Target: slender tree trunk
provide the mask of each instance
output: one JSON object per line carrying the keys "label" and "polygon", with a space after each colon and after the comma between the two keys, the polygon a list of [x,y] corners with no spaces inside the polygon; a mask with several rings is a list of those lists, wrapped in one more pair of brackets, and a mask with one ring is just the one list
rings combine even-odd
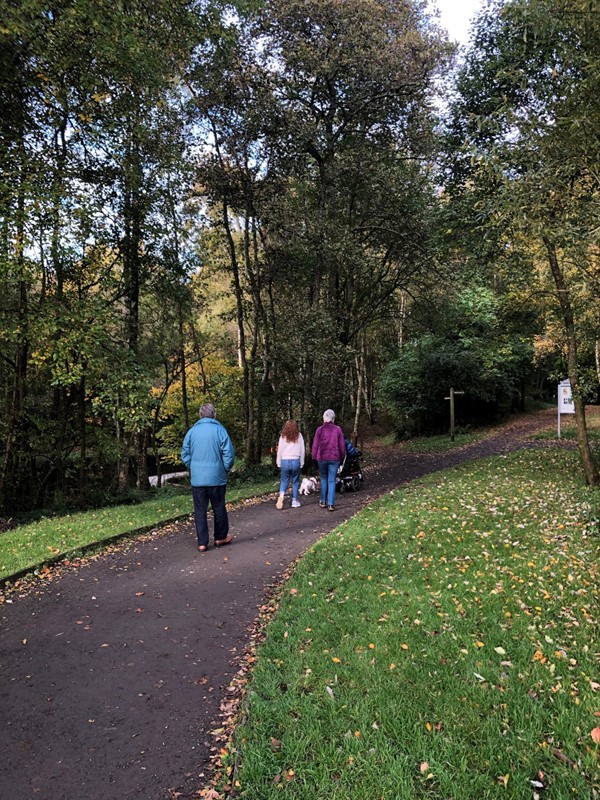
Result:
{"label": "slender tree trunk", "polygon": [[[255,398],[255,363],[258,345],[259,327],[259,313],[254,296],[252,335],[249,358],[246,369],[248,373],[246,402],[247,406],[246,423],[246,464],[256,464]],[[253,283],[253,274],[251,250],[251,235],[250,228],[251,222],[250,213],[250,200],[246,196],[246,203],[244,225],[244,259],[246,275],[250,280],[251,288]]]}
{"label": "slender tree trunk", "polygon": [[186,432],[190,427],[189,405],[187,383],[187,365],[185,349],[185,341],[183,323],[183,317],[181,307],[179,310],[179,325],[180,347],[181,379],[181,383],[182,403],[185,428]]}
{"label": "slender tree trunk", "polygon": [[600,475],[594,460],[587,431],[585,411],[579,379],[579,373],[576,332],[574,316],[568,289],[558,258],[555,245],[548,238],[544,237],[544,242],[562,313],[567,345],[568,374],[574,401],[577,439],[580,456],[586,481],[590,486],[597,486],[600,482]]}
{"label": "slender tree trunk", "polygon": [[24,191],[26,154],[22,140],[19,151],[20,159],[19,182],[17,191],[16,232],[14,249],[16,272],[18,277],[16,314],[18,322],[18,332],[13,361],[14,369],[10,403],[7,415],[5,452],[0,474],[0,506],[4,507],[8,499],[14,500],[15,495],[27,496],[28,488],[24,482],[23,455],[22,451],[25,445],[21,417],[25,399],[29,352],[28,331],[28,291],[26,282],[24,257],[25,249],[25,198]]}
{"label": "slender tree trunk", "polygon": [[[245,324],[245,319],[243,303],[243,295],[238,260],[233,236],[229,220],[229,211],[227,199],[224,197],[222,201],[222,219],[229,248],[231,269],[232,269],[234,294],[236,302],[236,314],[238,334],[238,351],[239,361],[243,376],[244,408],[245,428],[248,432],[251,418],[250,397],[251,390],[249,376],[249,368],[246,349]],[[249,461],[248,441],[246,441],[246,460]]]}
{"label": "slender tree trunk", "polygon": [[356,358],[357,382],[356,392],[355,413],[352,434],[353,439],[355,442],[358,436],[361,410],[361,404],[363,393],[364,360],[364,343],[363,343],[359,354]]}
{"label": "slender tree trunk", "polygon": [[[132,119],[127,161],[123,181],[123,214],[124,230],[123,253],[123,277],[125,309],[125,319],[127,346],[134,359],[137,359],[139,346],[140,263],[142,244],[142,175],[139,146],[134,130],[134,122]],[[118,491],[126,491],[130,486],[129,463],[132,443],[141,442],[138,436],[142,432],[138,431],[134,434],[125,433],[122,437],[118,471]],[[140,451],[135,449],[136,457],[139,465]]]}
{"label": "slender tree trunk", "polygon": [[149,480],[148,459],[149,431],[146,426],[142,431],[138,432],[135,437],[136,445],[136,452],[137,472],[136,483],[137,489],[143,492],[147,492],[150,487]]}
{"label": "slender tree trunk", "polygon": [[80,381],[78,395],[79,436],[80,456],[79,479],[78,491],[79,499],[79,506],[84,507],[86,503],[87,463],[87,434],[85,400],[85,366]]}

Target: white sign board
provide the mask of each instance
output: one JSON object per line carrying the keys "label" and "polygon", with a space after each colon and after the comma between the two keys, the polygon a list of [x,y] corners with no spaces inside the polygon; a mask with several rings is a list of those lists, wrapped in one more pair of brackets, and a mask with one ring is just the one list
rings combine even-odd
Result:
{"label": "white sign board", "polygon": [[574,403],[571,390],[570,381],[564,380],[558,386],[558,413],[575,413]]}
{"label": "white sign board", "polygon": [[558,438],[560,438],[561,430],[561,414],[571,414],[575,413],[574,403],[569,380],[563,380],[558,386]]}

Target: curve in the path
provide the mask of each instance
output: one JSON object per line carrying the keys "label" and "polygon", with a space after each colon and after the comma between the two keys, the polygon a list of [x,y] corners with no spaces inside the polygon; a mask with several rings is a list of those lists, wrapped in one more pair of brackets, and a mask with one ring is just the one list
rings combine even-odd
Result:
{"label": "curve in the path", "polygon": [[191,522],[181,524],[66,572],[21,596],[11,597],[0,609],[0,694],[2,711],[0,785],[0,800],[131,800],[167,800],[176,789],[184,799],[198,789],[209,766],[213,740],[210,731],[252,629],[266,588],[281,576],[293,560],[321,536],[377,496],[407,480],[469,460],[522,446],[524,436],[549,424],[549,416],[538,415],[506,427],[484,441],[440,456],[405,454],[400,449],[371,467],[367,464],[363,491],[341,495],[334,514],[320,509],[315,494],[303,501],[302,508],[277,511],[271,501],[232,511],[230,521],[237,538],[231,546],[199,555]]}

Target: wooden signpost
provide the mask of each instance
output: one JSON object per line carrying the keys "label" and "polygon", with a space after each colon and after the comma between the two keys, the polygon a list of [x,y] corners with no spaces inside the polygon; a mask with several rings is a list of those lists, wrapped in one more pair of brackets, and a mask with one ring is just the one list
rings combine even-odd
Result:
{"label": "wooden signpost", "polygon": [[451,441],[454,441],[455,437],[455,395],[463,395],[465,391],[455,391],[453,387],[451,387],[449,397],[444,398],[450,401],[450,425]]}

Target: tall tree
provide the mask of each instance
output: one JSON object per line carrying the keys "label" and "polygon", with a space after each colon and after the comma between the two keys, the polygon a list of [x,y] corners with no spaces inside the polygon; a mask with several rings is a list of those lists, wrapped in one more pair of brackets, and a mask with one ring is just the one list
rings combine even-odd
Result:
{"label": "tall tree", "polygon": [[503,243],[504,255],[509,254],[517,264],[519,250],[527,263],[545,264],[554,285],[556,304],[562,320],[567,350],[568,373],[575,401],[578,446],[587,483],[597,485],[600,479],[587,436],[580,358],[581,335],[579,299],[589,295],[591,275],[595,269],[599,191],[597,168],[600,158],[600,137],[597,124],[599,105],[595,87],[600,77],[597,55],[600,39],[600,20],[584,0],[516,0],[495,5],[481,16],[471,50],[459,80],[459,100],[455,106],[453,132],[457,149],[452,192],[471,210],[474,223]]}
{"label": "tall tree", "polygon": [[[202,82],[203,91],[195,90],[196,104],[210,120],[211,148],[201,177],[224,235],[235,296],[249,423],[253,417],[252,405],[269,396],[272,434],[284,416],[297,416],[313,425],[316,409],[325,403],[340,407],[349,393],[348,376],[353,372],[369,326],[387,319],[398,288],[417,281],[420,274],[430,269],[426,223],[434,193],[426,169],[433,145],[431,103],[433,79],[450,54],[448,47],[418,3],[381,0],[302,2],[295,0],[272,0],[238,23],[202,62],[202,77],[216,62],[219,81]],[[253,391],[254,375],[260,370],[260,385]]]}
{"label": "tall tree", "polygon": [[143,294],[161,270],[170,268],[165,253],[165,232],[170,225],[163,197],[174,194],[164,175],[174,175],[182,154],[182,118],[176,81],[198,31],[187,1],[116,4],[105,1],[60,0],[50,5],[34,0],[22,4],[3,3],[1,100],[3,113],[0,127],[1,313],[4,360],[0,374],[5,424],[0,479],[2,502],[15,508],[33,495],[42,503],[45,491],[61,493],[68,458],[81,457],[80,487],[85,483],[86,435],[91,402],[103,397],[95,410],[106,409],[107,385],[123,385],[115,395],[112,416],[143,456],[143,433],[148,414],[136,411],[143,392],[147,408],[156,365],[146,363],[140,310]]}

